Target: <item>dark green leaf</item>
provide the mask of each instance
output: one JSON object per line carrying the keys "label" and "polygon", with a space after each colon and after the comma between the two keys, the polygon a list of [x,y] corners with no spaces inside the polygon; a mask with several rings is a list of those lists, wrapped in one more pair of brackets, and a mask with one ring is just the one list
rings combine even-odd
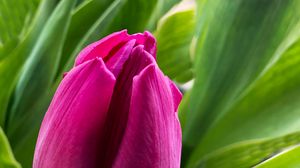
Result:
{"label": "dark green leaf", "polygon": [[[196,50],[195,77],[195,83],[191,94],[190,109],[186,119],[189,121],[186,125],[183,137],[184,144],[193,147],[198,144],[203,136],[212,125],[227,112],[229,108],[245,90],[260,74],[273,57],[274,59],[283,52],[287,48],[288,42],[299,36],[294,31],[300,30],[299,26],[300,20],[300,1],[296,0],[229,0],[213,0],[201,1],[199,0],[198,7],[197,31],[198,39]],[[216,136],[215,132],[209,131],[210,134],[215,137],[217,141],[226,142],[224,139],[231,130],[226,128],[226,136]],[[244,120],[235,120],[239,123],[229,123],[234,129],[241,128],[240,124],[246,124]],[[260,119],[264,120],[270,118],[270,113]],[[236,131],[241,130],[246,134],[249,130],[244,128]],[[257,129],[260,135],[267,132]],[[254,99],[250,103],[262,102]],[[273,126],[270,123],[263,126]],[[215,145],[215,141],[208,143]],[[257,111],[253,115],[262,112]],[[239,111],[241,115],[244,111]],[[206,146],[204,150],[210,147]]]}
{"label": "dark green leaf", "polygon": [[32,25],[30,27],[29,33],[24,36],[21,40],[20,44],[4,59],[0,61],[0,88],[2,89],[0,93],[0,126],[4,126],[4,122],[6,117],[6,111],[9,99],[12,91],[15,86],[15,83],[18,77],[19,72],[23,64],[30,53],[45,23],[49,15],[50,15],[55,4],[55,1],[51,0],[44,0],[39,7]]}
{"label": "dark green leaf", "polygon": [[21,145],[26,141],[35,141],[35,139],[28,139],[33,131],[36,135],[42,117],[45,111],[39,110],[40,104],[39,104],[44,95],[48,93],[51,87],[57,71],[59,61],[67,30],[71,16],[71,13],[75,0],[62,0],[53,12],[42,31],[23,69],[15,91],[15,92],[9,119],[7,126],[7,133],[17,158],[25,167],[29,167],[31,164],[34,145],[31,146],[31,150],[19,150],[25,148]]}
{"label": "dark green leaf", "polygon": [[71,22],[68,31],[66,41],[64,45],[61,61],[60,59],[60,72],[66,63],[78,43],[79,43],[86,33],[92,26],[98,18],[100,18],[106,9],[113,1],[109,0],[93,0],[89,1],[85,1],[78,7],[73,12]]}
{"label": "dark green leaf", "polygon": [[260,76],[244,93],[223,117],[219,119],[203,138],[196,151],[193,156],[192,160],[199,158],[205,154],[224,146],[241,141],[260,138],[270,138],[286,134],[300,129],[300,106],[299,102],[300,98],[300,66],[300,40],[295,43],[280,56],[280,58],[271,63]]}
{"label": "dark green leaf", "polygon": [[143,32],[148,24],[153,13],[158,2],[158,0],[124,0],[125,4],[123,6],[121,10],[116,17],[115,17],[113,22],[108,30],[107,34],[124,29],[128,29],[129,34],[130,33]]}
{"label": "dark green leaf", "polygon": [[61,76],[64,71],[68,71],[73,65],[75,60],[75,58],[80,51],[86,46],[92,42],[98,40],[105,35],[105,33],[108,29],[108,28],[112,23],[116,15],[119,13],[122,6],[124,2],[121,0],[115,0],[105,11],[97,20],[91,27],[84,35],[77,44],[76,46],[69,57],[67,63],[65,64],[63,69],[59,74],[55,84],[54,85],[54,89],[56,89],[56,87],[61,79]]}

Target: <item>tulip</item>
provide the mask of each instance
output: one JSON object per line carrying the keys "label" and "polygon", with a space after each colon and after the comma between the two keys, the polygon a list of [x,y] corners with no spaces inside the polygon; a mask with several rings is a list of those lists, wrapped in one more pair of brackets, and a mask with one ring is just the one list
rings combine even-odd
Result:
{"label": "tulip", "polygon": [[75,65],[63,78],[46,113],[41,126],[36,146],[33,167],[38,168],[115,168],[180,168],[181,144],[181,130],[178,118],[177,109],[182,96],[177,88],[160,70],[156,63],[156,42],[154,37],[148,32],[130,35],[124,30],[110,35],[97,42],[90,44],[80,52],[75,61]]}

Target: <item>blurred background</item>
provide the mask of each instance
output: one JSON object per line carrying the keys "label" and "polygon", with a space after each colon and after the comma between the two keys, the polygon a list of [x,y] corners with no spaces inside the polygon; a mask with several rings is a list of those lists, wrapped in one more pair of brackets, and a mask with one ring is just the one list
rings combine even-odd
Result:
{"label": "blurred background", "polygon": [[300,167],[300,131],[300,0],[132,0],[0,0],[0,168],[31,168],[34,148],[40,124],[63,73],[70,69],[78,52],[88,44],[116,31],[127,29],[129,33],[143,32],[147,30],[153,33],[158,42],[157,61],[162,71],[179,86],[184,96],[179,109],[179,115],[183,132],[182,167],[220,168],[275,167]]}

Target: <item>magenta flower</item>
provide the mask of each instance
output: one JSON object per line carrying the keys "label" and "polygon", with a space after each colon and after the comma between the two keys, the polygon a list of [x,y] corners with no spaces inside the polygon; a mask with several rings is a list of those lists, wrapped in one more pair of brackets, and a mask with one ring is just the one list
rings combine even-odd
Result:
{"label": "magenta flower", "polygon": [[112,34],[88,46],[80,52],[75,62],[75,66],[67,73],[58,88],[42,123],[36,147],[33,168],[97,168],[101,167],[110,168],[176,168],[180,167],[181,145],[181,129],[177,114],[177,108],[181,99],[181,94],[177,88],[160,70],[155,62],[156,44],[154,37],[148,32],[130,35],[125,31],[121,31]]}

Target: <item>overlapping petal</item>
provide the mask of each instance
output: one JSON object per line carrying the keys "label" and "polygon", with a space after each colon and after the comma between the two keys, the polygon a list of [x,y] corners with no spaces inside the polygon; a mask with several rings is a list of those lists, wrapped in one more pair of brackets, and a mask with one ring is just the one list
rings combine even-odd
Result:
{"label": "overlapping petal", "polygon": [[129,168],[137,166],[145,168],[151,168],[180,167],[181,139],[181,130],[179,121],[177,116],[177,112],[174,111],[174,106],[178,106],[178,101],[173,102],[174,99],[178,100],[181,99],[181,94],[170,86],[169,80],[160,72],[156,65],[152,64],[142,71],[141,74],[134,79],[127,126],[125,134],[116,159],[114,162],[114,168]]}
{"label": "overlapping petal", "polygon": [[181,94],[173,82],[163,75],[155,63],[156,53],[156,40],[149,32],[128,35],[126,30],[110,35],[86,47],[77,57],[74,68],[65,76],[54,97],[43,122],[36,147],[34,163],[34,168],[48,168],[52,167],[63,168],[67,167],[78,168],[86,167],[90,168],[133,167],[159,168],[170,167],[180,167],[181,141],[181,130],[176,111],[181,100]]}
{"label": "overlapping petal", "polygon": [[100,162],[105,163],[105,167],[111,167],[113,161],[115,157],[122,139],[127,124],[129,109],[130,107],[131,95],[133,87],[132,84],[134,76],[138,75],[144,68],[150,64],[155,63],[154,57],[145,51],[143,46],[139,45],[134,48],[131,54],[123,68],[122,72],[117,79],[116,86],[115,86],[106,122],[106,130],[105,134],[104,141],[102,142],[104,150],[103,155]]}
{"label": "overlapping petal", "polygon": [[72,69],[65,77],[59,87],[45,116],[39,135],[38,141],[36,147],[34,163],[33,167],[37,168],[41,167],[46,168],[85,168],[100,167],[101,163],[97,160],[101,152],[99,141],[104,137],[103,130],[115,82],[114,76],[106,68],[103,61],[97,58],[86,62]]}
{"label": "overlapping petal", "polygon": [[105,59],[109,54],[117,52],[124,44],[131,40],[136,40],[135,46],[139,45],[143,45],[144,46],[146,51],[150,53],[153,57],[156,57],[156,41],[152,34],[148,32],[133,34],[134,35],[129,35],[126,30],[122,30],[124,31],[117,32],[110,35],[100,40],[89,45],[81,51],[75,61],[75,66],[76,66],[88,60],[98,57]]}

